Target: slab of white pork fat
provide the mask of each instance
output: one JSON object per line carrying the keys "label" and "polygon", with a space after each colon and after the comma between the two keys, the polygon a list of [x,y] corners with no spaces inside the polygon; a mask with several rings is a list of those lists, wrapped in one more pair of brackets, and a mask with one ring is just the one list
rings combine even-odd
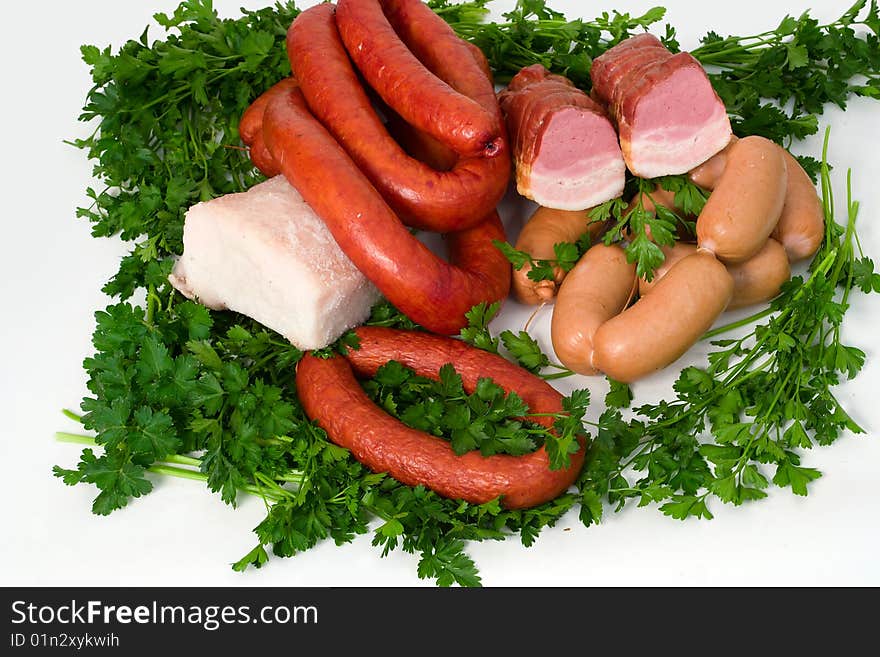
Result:
{"label": "slab of white pork fat", "polygon": [[301,350],[324,348],[350,328],[362,323],[379,297],[378,291],[343,253],[322,221],[283,176],[277,176],[243,193],[229,195],[195,205],[186,214],[183,237],[184,253],[176,264],[170,277],[172,285],[190,299],[194,299],[213,309],[230,309],[248,316],[279,333]]}

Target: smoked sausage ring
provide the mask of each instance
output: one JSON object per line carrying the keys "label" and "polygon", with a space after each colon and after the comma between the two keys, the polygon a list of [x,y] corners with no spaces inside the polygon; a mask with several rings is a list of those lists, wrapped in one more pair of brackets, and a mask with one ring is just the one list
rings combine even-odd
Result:
{"label": "smoked sausage ring", "polygon": [[[527,404],[531,413],[562,413],[562,395],[538,377],[497,355],[470,346],[458,340],[418,332],[363,326],[355,331],[360,341],[360,349],[349,351],[348,356],[323,359],[307,354],[297,365],[297,390],[306,415],[326,431],[331,441],[350,450],[356,459],[375,472],[385,472],[406,485],[423,485],[443,496],[481,505],[501,495],[501,504],[507,508],[527,508],[553,499],[565,491],[580,474],[585,454],[585,441],[581,438],[579,451],[573,454],[568,468],[550,471],[549,458],[544,447],[524,456],[499,455],[483,456],[476,450],[457,456],[449,442],[421,431],[407,427],[372,402],[357,382],[355,375],[369,377],[388,360],[395,360],[413,369],[421,376],[437,379],[439,368],[451,362],[462,378],[465,390],[472,393],[480,377],[490,377],[507,392],[516,392]],[[531,421],[549,428],[553,421],[551,417],[532,417]]]}
{"label": "smoked sausage ring", "polygon": [[[499,115],[487,112],[477,101],[460,93],[425,67],[400,38],[384,14],[378,0],[340,0],[337,6],[336,21],[342,41],[355,64],[369,85],[382,97],[385,102],[410,124],[441,142],[463,157],[493,157],[500,154],[503,142]],[[462,47],[465,57],[453,56],[460,65],[478,68],[476,61]]]}
{"label": "smoked sausage ring", "polygon": [[[334,16],[336,8],[331,4],[321,4],[302,12],[289,28],[287,42],[291,65],[312,113],[336,139],[403,221],[412,227],[439,232],[451,232],[471,227],[484,220],[487,208],[496,206],[506,192],[511,172],[511,164],[505,139],[499,142],[498,153],[493,157],[456,158],[450,171],[439,171],[411,157],[393,139],[375,111],[341,41]],[[454,78],[461,92],[473,97],[487,115],[492,115],[501,126],[493,85],[466,46],[462,51],[466,62],[455,61],[454,65],[472,73]],[[414,88],[409,93],[418,94]]]}
{"label": "smoked sausage ring", "polygon": [[264,111],[263,134],[267,147],[284,175],[325,223],[340,247],[367,278],[371,280],[387,299],[412,320],[436,333],[453,334],[468,324],[464,314],[478,303],[500,301],[507,297],[510,286],[510,264],[492,242],[506,240],[503,226],[494,207],[483,208],[485,220],[473,228],[448,235],[450,263],[444,262],[412,235],[337,142],[310,113],[301,92],[295,88],[271,100]]}

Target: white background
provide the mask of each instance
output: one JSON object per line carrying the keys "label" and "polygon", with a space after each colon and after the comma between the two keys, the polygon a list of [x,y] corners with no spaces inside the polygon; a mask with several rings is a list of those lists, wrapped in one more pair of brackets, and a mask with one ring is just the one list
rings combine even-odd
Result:
{"label": "white background", "polygon": [[[76,408],[86,391],[81,361],[89,354],[94,311],[109,303],[99,291],[128,249],[117,239],[92,239],[88,224],[73,215],[91,181],[91,166],[82,154],[61,141],[89,133],[76,119],[91,81],[77,49],[84,43],[115,46],[138,36],[154,11],[173,11],[175,0],[6,3],[2,24],[3,104],[2,181],[6,205],[0,266],[2,374],[0,378],[0,480],[3,507],[0,534],[0,585],[418,585],[415,556],[397,552],[382,560],[367,535],[340,549],[330,542],[289,560],[275,559],[261,570],[237,575],[228,566],[256,544],[251,529],[264,517],[262,502],[246,496],[234,511],[196,482],[157,480],[155,492],[106,518],[89,513],[95,489],[85,485],[69,488],[51,476],[52,464],[74,465],[80,448],[54,442],[53,432],[78,428],[59,413],[62,407]],[[603,525],[586,530],[572,513],[528,550],[515,539],[469,546],[486,585],[880,585],[880,562],[877,558],[880,512],[880,406],[875,399],[880,367],[877,339],[880,299],[856,295],[846,324],[845,339],[868,352],[867,365],[857,380],[838,389],[839,398],[868,433],[807,453],[804,462],[825,472],[805,499],[774,488],[767,500],[737,508],[713,503],[714,521],[673,521],[650,507],[609,515]],[[830,108],[820,121],[833,126],[830,154],[838,199],[843,199],[844,169],[853,167],[855,195],[862,200],[860,234],[866,251],[880,261],[878,125],[880,102],[854,98],[846,113]],[[786,11],[798,14],[808,2],[777,2],[698,3],[667,0],[668,20],[678,27],[682,47],[690,49],[709,28],[725,34],[750,34],[775,27]],[[676,372],[690,362],[698,363],[705,349],[698,347],[669,370],[635,386],[638,402],[667,397]],[[613,8],[643,12],[651,3],[618,0],[613,4],[553,0],[553,6],[570,16],[595,14]],[[839,15],[850,2],[815,0],[808,4],[823,22]],[[520,328],[528,313],[510,301],[496,327]],[[222,16],[237,16],[240,4],[255,8],[269,0],[214,0]],[[529,208],[520,204],[505,206],[507,223],[514,236]],[[591,388],[597,401],[605,394],[604,380],[580,378],[573,385]],[[819,154],[817,137],[794,147],[795,152]],[[534,326],[546,349],[549,311]]]}

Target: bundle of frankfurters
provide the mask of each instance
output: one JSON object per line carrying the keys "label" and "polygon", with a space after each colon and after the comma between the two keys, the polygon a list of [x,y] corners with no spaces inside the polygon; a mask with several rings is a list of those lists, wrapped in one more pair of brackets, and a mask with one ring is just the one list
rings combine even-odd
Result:
{"label": "bundle of frankfurters", "polygon": [[[513,293],[524,304],[538,304],[555,299],[551,327],[552,345],[562,364],[581,375],[603,373],[618,381],[633,382],[672,363],[685,353],[724,311],[773,299],[790,275],[790,264],[816,253],[824,236],[824,211],[811,180],[793,156],[771,141],[757,136],[734,138],[725,110],[699,63],[688,53],[671,54],[655,37],[645,34],[620,43],[592,62],[593,99],[574,89],[568,81],[537,66],[521,70],[501,96],[515,147],[518,191],[541,204],[521,232],[515,247],[535,260],[553,260],[555,243],[574,242],[589,232],[592,239],[600,238],[605,227],[586,218],[590,207],[619,196],[624,186],[624,167],[643,179],[687,173],[692,182],[711,193],[696,222],[696,234],[682,233],[674,246],[662,248],[666,259],[650,281],[639,277],[619,244],[592,246],[568,274],[556,267],[553,280],[530,280],[528,264],[513,273]],[[652,213],[658,204],[674,211],[674,195],[660,188],[631,201],[628,210],[638,206]],[[585,156],[566,157],[571,127],[580,120],[578,142],[596,146]],[[569,182],[584,176],[559,176],[560,170],[590,170],[593,184],[580,187]],[[526,139],[518,132],[531,131]]]}
{"label": "bundle of frankfurters", "polygon": [[[498,497],[509,508],[530,507],[556,497],[572,484],[584,463],[584,440],[567,468],[551,471],[544,447],[526,456],[455,454],[449,442],[405,426],[374,405],[356,381],[392,359],[436,379],[441,365],[453,363],[469,393],[486,376],[524,398],[539,422],[552,430],[551,414],[562,413],[562,396],[543,380],[506,360],[450,337],[467,324],[465,313],[478,303],[504,301],[512,287],[520,302],[535,304],[555,298],[551,342],[562,364],[581,374],[604,373],[619,381],[633,381],[679,358],[726,308],[771,298],[789,276],[789,262],[814,253],[823,237],[823,214],[810,180],[790,155],[764,138],[733,139],[727,114],[699,64],[687,52],[674,55],[648,34],[626,40],[594,61],[592,97],[538,65],[523,69],[499,95],[482,51],[460,38],[421,0],[340,0],[303,11],[288,29],[287,45],[293,73],[255,100],[242,118],[239,131],[254,164],[271,180],[238,197],[199,204],[186,219],[183,255],[170,279],[180,291],[213,307],[236,309],[274,328],[303,350],[321,348],[359,324],[379,293],[428,332],[357,327],[360,349],[325,359],[307,353],[297,367],[297,391],[306,414],[365,465],[411,485],[423,485],[445,496],[481,503]],[[622,195],[627,169],[643,178],[685,173],[712,194],[696,223],[696,235],[666,249],[666,262],[651,282],[639,280],[621,245],[595,244],[566,276],[560,269],[555,281],[531,281],[526,267],[516,272],[493,242],[507,239],[496,209],[515,170],[517,191],[541,206],[523,230],[515,247],[536,259],[553,258],[553,244],[602,234],[584,210]],[[409,228],[445,234],[450,262],[438,258]],[[673,204],[672,196],[660,189],[639,201],[644,208]],[[288,279],[295,275],[310,282],[300,287]]]}

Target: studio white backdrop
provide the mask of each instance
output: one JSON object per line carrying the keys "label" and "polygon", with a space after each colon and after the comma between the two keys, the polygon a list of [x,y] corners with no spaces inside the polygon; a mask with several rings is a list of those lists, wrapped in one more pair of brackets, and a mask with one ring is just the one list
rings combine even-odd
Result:
{"label": "studio white backdrop", "polygon": [[[87,221],[75,219],[75,208],[85,203],[84,189],[94,182],[84,154],[61,142],[90,132],[76,120],[91,82],[79,55],[80,44],[115,45],[139,36],[155,11],[173,12],[175,0],[132,1],[86,0],[74,3],[56,1],[5,5],[2,29],[4,155],[0,161],[5,199],[0,284],[0,446],[2,513],[0,548],[0,585],[282,585],[353,586],[428,585],[416,577],[416,557],[398,551],[382,560],[367,535],[342,548],[328,542],[292,559],[271,561],[265,568],[238,575],[229,566],[256,544],[251,530],[266,512],[261,501],[245,496],[235,511],[197,483],[156,479],[156,491],[107,518],[89,512],[94,489],[86,485],[69,488],[51,475],[52,464],[75,464],[79,448],[54,442],[54,431],[77,429],[59,410],[77,407],[86,390],[82,360],[90,354],[94,311],[108,305],[100,290],[130,248],[116,239],[92,239]],[[803,462],[824,472],[805,499],[775,488],[766,500],[736,508],[714,503],[714,521],[673,521],[652,508],[629,508],[586,530],[571,513],[527,550],[515,539],[469,546],[486,585],[609,585],[880,585],[880,480],[880,408],[875,399],[880,379],[880,298],[855,294],[843,338],[867,352],[867,364],[857,379],[838,388],[839,399],[868,433],[807,453]],[[876,181],[880,179],[880,153],[877,148],[880,102],[853,98],[846,112],[830,107],[820,119],[820,133],[832,126],[830,157],[838,202],[843,200],[845,170],[852,167],[854,195],[861,201],[859,230],[866,253],[880,260]],[[775,27],[786,12],[796,14],[808,8],[823,22],[837,17],[850,3],[828,0],[777,2],[698,3],[667,0],[667,20],[677,27],[683,48],[692,48],[703,33],[751,34]],[[671,368],[633,387],[639,402],[667,397],[679,368],[703,361],[705,347],[696,348]],[[628,0],[605,3],[553,0],[550,5],[570,17],[591,17],[605,10],[644,12],[653,3]],[[493,328],[521,328],[530,311],[510,301]],[[502,208],[511,236],[515,236],[531,206],[509,202]],[[240,5],[255,9],[270,0],[214,0],[221,15],[236,16]],[[560,383],[560,390],[588,386],[599,401],[605,393],[605,380],[581,378]],[[549,312],[543,312],[532,326],[548,351]],[[794,152],[819,155],[820,136],[795,144]],[[514,4],[498,1],[496,13]]]}

